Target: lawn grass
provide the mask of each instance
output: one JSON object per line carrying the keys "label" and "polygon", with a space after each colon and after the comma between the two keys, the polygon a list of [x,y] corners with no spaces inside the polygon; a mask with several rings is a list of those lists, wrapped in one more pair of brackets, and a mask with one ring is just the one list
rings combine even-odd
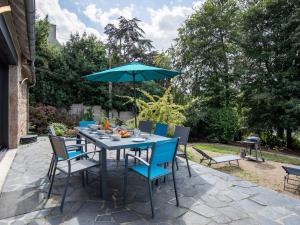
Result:
{"label": "lawn grass", "polygon": [[[214,152],[224,154],[239,154],[242,147],[232,146],[228,145],[216,144],[203,144],[198,144],[194,146],[202,150]],[[270,152],[262,152],[263,156],[265,160],[273,161],[277,162],[291,164],[300,166],[300,159],[295,157],[290,156],[286,156]]]}

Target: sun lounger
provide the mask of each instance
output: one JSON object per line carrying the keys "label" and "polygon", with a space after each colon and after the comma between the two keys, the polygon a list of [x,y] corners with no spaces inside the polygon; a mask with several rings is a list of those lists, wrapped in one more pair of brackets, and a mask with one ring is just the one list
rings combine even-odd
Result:
{"label": "sun lounger", "polygon": [[[284,177],[284,189],[286,189],[286,185],[288,184],[290,185],[289,188],[292,189],[299,190],[300,184],[300,166],[292,167],[283,166],[281,167],[285,170],[286,174]],[[294,175],[297,179],[294,179],[290,178],[290,175]],[[291,181],[293,182],[290,182]]]}
{"label": "sun lounger", "polygon": [[212,164],[216,164],[228,162],[231,166],[231,162],[233,161],[236,161],[239,168],[239,162],[238,160],[242,159],[239,156],[233,155],[220,156],[216,157],[212,157],[207,154],[202,150],[195,147],[193,147],[196,151],[202,155],[200,162],[201,163],[206,160],[208,160],[208,166],[211,166]]}

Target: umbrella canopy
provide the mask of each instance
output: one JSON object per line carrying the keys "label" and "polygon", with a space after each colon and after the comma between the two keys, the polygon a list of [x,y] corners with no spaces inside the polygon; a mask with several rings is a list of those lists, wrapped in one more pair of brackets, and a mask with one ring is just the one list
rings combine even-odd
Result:
{"label": "umbrella canopy", "polygon": [[179,74],[179,72],[171,70],[164,69],[156,67],[148,66],[138,62],[131,62],[133,63],[126,64],[119,67],[117,67],[85,76],[85,79],[90,81],[107,82],[126,82],[154,80],[159,80],[167,78],[171,78],[174,77]]}
{"label": "umbrella canopy", "polygon": [[138,62],[134,62],[117,67],[85,76],[84,79],[94,82],[133,82],[134,91],[135,113],[135,127],[137,127],[136,108],[136,92],[135,83],[137,82],[151,80],[160,80],[168,78],[172,78],[179,74],[179,72],[156,67],[148,66]]}

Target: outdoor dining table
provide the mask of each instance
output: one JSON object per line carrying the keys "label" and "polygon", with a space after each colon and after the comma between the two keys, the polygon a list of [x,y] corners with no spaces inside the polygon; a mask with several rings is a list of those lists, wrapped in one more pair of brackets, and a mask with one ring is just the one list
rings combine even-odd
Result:
{"label": "outdoor dining table", "polygon": [[101,181],[100,188],[100,192],[103,199],[108,199],[108,195],[107,192],[108,188],[107,181],[107,151],[116,151],[121,149],[130,148],[136,148],[147,145],[151,146],[153,144],[157,142],[162,141],[169,140],[170,138],[165,137],[152,134],[149,137],[149,138],[142,142],[134,142],[134,137],[122,138],[118,141],[114,141],[110,138],[104,139],[100,135],[88,128],[76,127],[75,129],[78,136],[85,138],[88,142],[93,144],[102,150],[99,152],[100,170],[100,177]]}

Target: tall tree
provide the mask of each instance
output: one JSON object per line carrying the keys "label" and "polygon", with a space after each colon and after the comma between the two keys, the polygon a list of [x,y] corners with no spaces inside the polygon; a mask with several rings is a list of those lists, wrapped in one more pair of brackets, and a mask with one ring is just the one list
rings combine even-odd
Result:
{"label": "tall tree", "polygon": [[272,133],[274,129],[278,130],[281,137],[284,128],[287,132],[287,146],[291,148],[291,131],[296,129],[300,122],[300,57],[300,2],[297,0],[277,0],[275,1],[263,0],[257,3],[250,3],[248,10],[244,13],[243,20],[243,47],[246,57],[247,55],[248,68],[245,73],[243,85],[245,106],[249,108],[248,121],[250,126],[270,131]]}
{"label": "tall tree", "polygon": [[177,60],[176,64],[180,66],[185,75],[179,79],[185,84],[192,95],[200,95],[205,97],[209,105],[213,107],[220,107],[234,105],[239,84],[238,79],[240,75],[240,68],[242,60],[238,43],[239,35],[239,21],[240,11],[238,6],[234,0],[208,0],[192,15],[186,20],[184,24],[179,30],[179,36],[177,40],[176,48]]}

